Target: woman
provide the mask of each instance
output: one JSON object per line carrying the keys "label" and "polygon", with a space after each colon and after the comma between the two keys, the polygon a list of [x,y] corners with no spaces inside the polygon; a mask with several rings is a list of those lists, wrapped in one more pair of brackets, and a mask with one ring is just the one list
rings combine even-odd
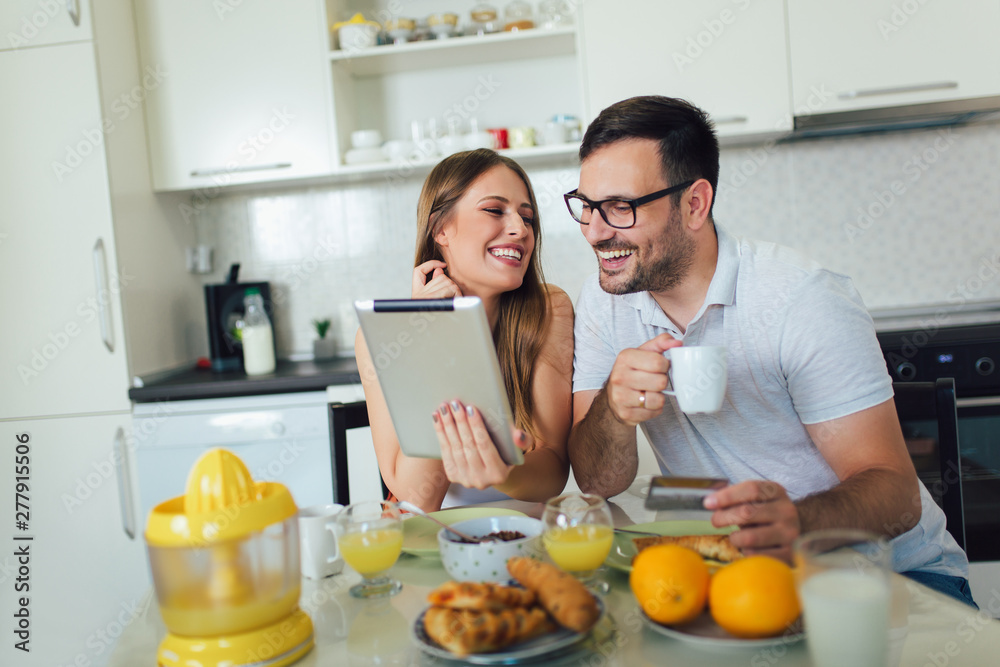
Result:
{"label": "woman", "polygon": [[[572,417],[573,310],[569,297],[557,287],[544,285],[539,258],[540,232],[536,201],[527,175],[517,162],[484,149],[451,155],[436,166],[425,181],[418,204],[418,234],[411,298],[423,299],[474,296],[481,298],[491,328],[514,420],[513,437],[525,453],[523,465],[509,467],[500,458],[476,406],[465,406],[458,397],[427,417],[433,421],[442,452],[442,460],[408,458],[402,452],[361,331],[356,335],[356,355],[364,388],[377,458],[384,482],[393,495],[430,511],[446,506],[506,497],[540,502],[563,491],[569,470],[566,448]],[[493,489],[486,494],[474,490]]]}

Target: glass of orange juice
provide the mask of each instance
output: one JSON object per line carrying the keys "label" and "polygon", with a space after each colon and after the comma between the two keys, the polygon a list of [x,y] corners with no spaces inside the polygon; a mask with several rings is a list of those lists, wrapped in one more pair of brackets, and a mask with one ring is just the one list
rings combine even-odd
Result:
{"label": "glass of orange juice", "polygon": [[352,596],[360,598],[389,597],[399,592],[402,586],[400,582],[388,576],[387,572],[394,565],[400,554],[403,540],[401,515],[396,503],[385,501],[368,501],[349,505],[338,513],[333,527],[336,535],[340,553],[346,563],[362,576],[362,582],[352,587],[349,591]]}
{"label": "glass of orange juice", "polygon": [[546,503],[542,518],[544,525],[543,542],[552,561],[563,570],[570,573],[586,585],[601,592],[607,592],[607,583],[597,580],[597,573],[610,551],[613,540],[613,526],[611,512],[605,500],[596,494],[567,493],[551,499]]}

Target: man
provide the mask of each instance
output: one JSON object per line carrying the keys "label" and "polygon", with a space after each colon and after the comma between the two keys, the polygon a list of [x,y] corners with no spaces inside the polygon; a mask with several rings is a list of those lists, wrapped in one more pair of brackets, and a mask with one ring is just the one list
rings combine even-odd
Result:
{"label": "man", "polygon": [[[967,582],[968,559],[945,529],[944,515],[917,478],[903,441],[893,402],[891,384],[868,313],[848,277],[829,272],[787,248],[735,238],[714,223],[712,209],[719,171],[719,146],[706,114],[683,100],[639,96],[606,108],[587,130],[580,151],[580,188],[566,195],[566,203],[598,257],[599,272],[581,291],[575,327],[574,424],[568,448],[579,488],[610,498],[630,486],[637,472],[636,425],[642,425],[665,475],[728,478],[732,484],[705,499],[715,526],[737,525],[730,541],[748,553],[763,553],[790,560],[792,542],[800,533],[827,528],[859,528],[893,538],[894,568],[973,605]],[[665,349],[681,345],[725,345],[729,378],[724,405],[717,414],[685,415],[674,400],[661,393],[668,383]]]}

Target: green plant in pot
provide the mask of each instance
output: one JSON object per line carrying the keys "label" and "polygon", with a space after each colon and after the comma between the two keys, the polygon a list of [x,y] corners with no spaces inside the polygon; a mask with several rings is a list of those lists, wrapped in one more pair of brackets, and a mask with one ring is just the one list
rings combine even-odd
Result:
{"label": "green plant in pot", "polygon": [[337,342],[335,338],[327,336],[332,324],[331,318],[313,320],[313,325],[317,333],[317,337],[313,342],[313,347],[314,359],[319,360],[330,359],[337,356]]}

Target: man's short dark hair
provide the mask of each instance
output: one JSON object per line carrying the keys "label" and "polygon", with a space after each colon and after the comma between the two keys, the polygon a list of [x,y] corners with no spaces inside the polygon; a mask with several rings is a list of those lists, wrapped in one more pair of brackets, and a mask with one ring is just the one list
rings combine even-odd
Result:
{"label": "man's short dark hair", "polygon": [[[717,190],[719,167],[719,145],[708,114],[685,100],[660,96],[641,96],[624,100],[605,108],[589,126],[584,136],[579,153],[581,162],[599,148],[618,141],[632,139],[650,139],[658,142],[662,171],[668,186],[704,177],[713,188],[713,209]],[[682,192],[671,195],[674,206],[679,205]]]}

